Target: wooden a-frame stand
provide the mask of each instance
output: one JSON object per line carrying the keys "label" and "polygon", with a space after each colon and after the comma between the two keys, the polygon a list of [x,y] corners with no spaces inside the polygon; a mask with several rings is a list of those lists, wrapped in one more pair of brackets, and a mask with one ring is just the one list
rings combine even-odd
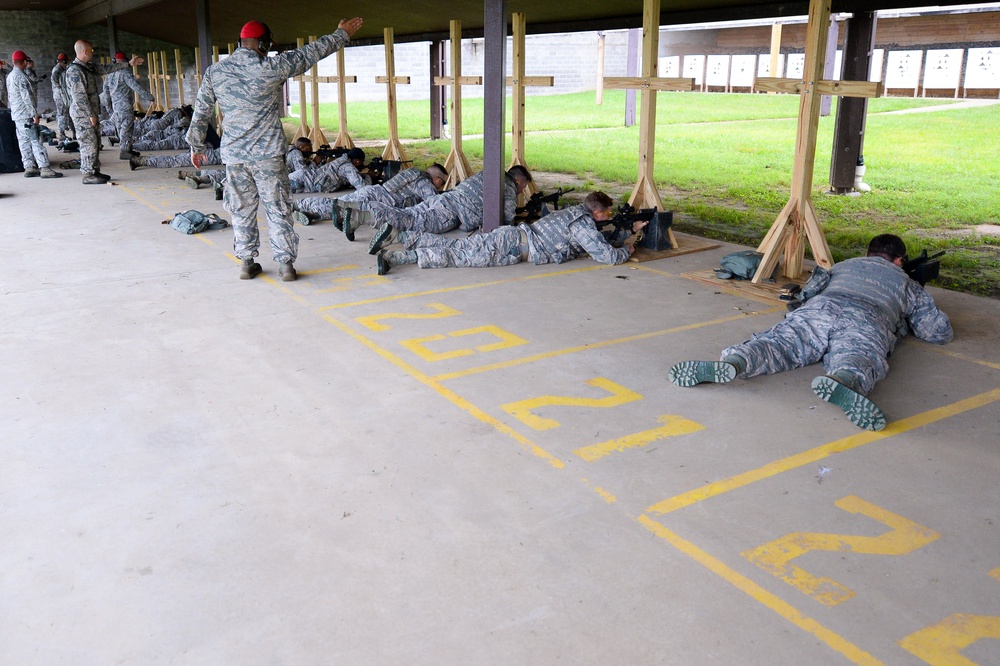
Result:
{"label": "wooden a-frame stand", "polygon": [[461,50],[462,34],[461,21],[450,20],[450,61],[451,75],[435,77],[434,84],[442,86],[451,85],[450,108],[451,148],[444,165],[449,174],[443,189],[450,189],[474,174],[462,148],[461,86],[466,85],[482,85],[482,76],[461,76]]}
{"label": "wooden a-frame stand", "polygon": [[[528,168],[525,158],[525,87],[550,87],[554,85],[554,78],[549,76],[525,76],[525,51],[526,17],[524,13],[516,12],[512,15],[513,44],[512,63],[513,71],[511,76],[506,78],[506,85],[511,87],[512,93],[512,158],[508,168],[518,165]],[[532,180],[520,195],[522,199],[539,191],[537,185]]]}
{"label": "wooden a-frame stand", "polygon": [[394,58],[394,29],[388,26],[384,31],[386,76],[376,77],[376,82],[386,84],[387,90],[388,125],[389,139],[381,157],[385,160],[407,161],[406,154],[399,140],[396,97],[396,84],[410,84],[410,76],[396,76]]}
{"label": "wooden a-frame stand", "polygon": [[882,93],[882,84],[862,81],[835,81],[822,79],[830,15],[830,0],[811,0],[807,30],[803,80],[772,78],[756,78],[754,90],[793,93],[801,95],[790,198],[757,249],[765,255],[751,282],[758,284],[770,277],[780,259],[784,257],[782,275],[789,280],[798,280],[802,272],[806,239],[811,246],[816,263],[829,269],[833,262],[825,236],[818,220],[812,200],[812,187],[821,96],[825,94],[856,97],[876,97]]}

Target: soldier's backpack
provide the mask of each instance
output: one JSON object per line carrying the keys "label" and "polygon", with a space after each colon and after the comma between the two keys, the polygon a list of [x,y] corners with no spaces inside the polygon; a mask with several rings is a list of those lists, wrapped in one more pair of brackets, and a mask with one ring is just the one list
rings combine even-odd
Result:
{"label": "soldier's backpack", "polygon": [[17,139],[15,123],[12,119],[10,109],[0,109],[0,173],[16,173],[24,171]]}
{"label": "soldier's backpack", "polygon": [[170,226],[180,232],[188,235],[202,232],[208,230],[218,230],[223,229],[229,226],[229,222],[223,219],[214,213],[206,215],[196,210],[189,210],[182,213],[177,213],[170,222]]}
{"label": "soldier's backpack", "polygon": [[[748,280],[753,278],[763,258],[763,254],[750,250],[728,254],[721,259],[721,268],[713,269],[719,279],[725,279]],[[769,279],[773,281],[777,273],[777,266]]]}

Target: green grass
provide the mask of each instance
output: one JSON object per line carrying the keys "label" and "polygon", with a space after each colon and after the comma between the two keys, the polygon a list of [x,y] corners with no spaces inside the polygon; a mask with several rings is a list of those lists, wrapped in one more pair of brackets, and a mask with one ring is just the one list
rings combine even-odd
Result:
{"label": "green grass", "polygon": [[[1000,189],[995,182],[1000,169],[1000,105],[909,114],[888,114],[884,112],[954,103],[949,99],[880,98],[870,101],[864,150],[871,193],[859,197],[827,196],[836,101],[831,115],[820,120],[812,199],[836,260],[861,254],[873,234],[885,232],[899,233],[913,250],[946,248],[939,285],[1000,298],[1000,237],[979,237],[971,227],[999,222]],[[789,197],[799,100],[793,96],[666,93],[658,95],[654,177],[666,207],[675,211],[678,230],[756,246]],[[623,128],[624,91],[606,91],[604,105],[596,106],[594,92],[526,99],[526,155],[532,170],[565,174],[568,184],[604,189],[620,198],[626,198],[637,178],[638,127]],[[385,103],[359,103],[348,105],[349,128],[354,139],[384,139],[387,135]],[[420,139],[429,136],[428,102],[404,102],[399,105],[400,138]],[[482,164],[482,140],[468,136],[482,131],[482,100],[463,100],[464,149],[471,162]],[[442,161],[449,151],[449,141],[424,141],[406,145],[419,161]],[[333,104],[321,107],[321,124],[328,136],[336,135],[337,107]]]}

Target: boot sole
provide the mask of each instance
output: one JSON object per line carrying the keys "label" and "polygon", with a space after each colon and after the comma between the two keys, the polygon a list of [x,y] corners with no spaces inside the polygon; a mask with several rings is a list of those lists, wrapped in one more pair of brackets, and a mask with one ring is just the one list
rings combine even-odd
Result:
{"label": "boot sole", "polygon": [[392,233],[392,227],[386,223],[374,234],[369,244],[368,253],[371,255],[375,255],[381,250],[384,243]]}
{"label": "boot sole", "polygon": [[734,380],[737,374],[736,367],[729,363],[724,362],[696,361],[685,361],[676,364],[669,369],[668,378],[673,384],[683,387],[690,387],[702,383],[728,383]]}
{"label": "boot sole", "polygon": [[887,421],[885,416],[881,409],[866,397],[830,377],[824,375],[814,378],[811,385],[813,391],[816,396],[840,408],[847,416],[851,422],[860,428],[872,431],[880,431],[886,427]]}
{"label": "boot sole", "polygon": [[384,276],[390,271],[391,265],[386,256],[386,252],[383,250],[378,253],[377,260],[377,272],[379,276]]}
{"label": "boot sole", "polygon": [[303,226],[308,226],[311,224],[311,220],[305,214],[298,211],[293,211],[292,218],[293,216],[293,221]]}

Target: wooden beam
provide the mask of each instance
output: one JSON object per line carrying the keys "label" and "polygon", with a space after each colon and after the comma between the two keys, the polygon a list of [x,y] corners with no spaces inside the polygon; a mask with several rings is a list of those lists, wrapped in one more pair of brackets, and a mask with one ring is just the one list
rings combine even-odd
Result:
{"label": "wooden beam", "polygon": [[[310,99],[312,114],[312,126],[309,134],[309,138],[315,148],[329,143],[320,127],[319,114],[319,99],[318,62],[311,67],[310,89],[311,95]],[[310,43],[314,42],[319,38],[316,36],[309,36]]]}
{"label": "wooden beam", "polygon": [[[444,165],[449,174],[444,189],[449,189],[472,175],[472,170],[462,148],[461,85],[472,85],[464,82],[461,73],[461,43],[462,37],[461,20],[450,20],[450,57],[451,77],[442,77],[441,85],[451,85],[450,101],[451,111],[450,117],[451,139],[451,148]],[[481,77],[472,77],[478,79],[476,85],[482,85]]]}
{"label": "wooden beam", "polygon": [[604,77],[603,82],[603,89],[633,89],[659,91],[690,91],[695,87],[695,78],[658,78],[636,77]]}
{"label": "wooden beam", "polygon": [[385,83],[387,87],[388,126],[389,138],[382,155],[383,160],[391,160],[406,161],[407,157],[398,136],[398,125],[396,91],[395,87],[397,83],[409,84],[409,77],[397,77],[395,73],[394,52],[394,32],[392,27],[385,27],[384,31],[386,75],[377,79],[384,79],[380,83]]}
{"label": "wooden beam", "polygon": [[[306,114],[306,82],[304,77],[297,77],[298,83],[299,102],[300,110],[299,116],[300,120],[300,125],[293,137],[293,142],[304,137],[308,138],[312,129],[307,125]],[[300,49],[304,47],[305,41],[302,37],[296,39],[297,48]],[[320,147],[315,144],[314,148]]]}
{"label": "wooden beam", "polygon": [[[869,98],[882,96],[885,86],[880,82],[831,80],[818,80],[815,85],[816,92],[821,95],[828,95]],[[795,79],[764,77],[757,77],[754,82],[753,89],[759,91],[778,92],[792,94],[801,94],[805,91],[808,92],[806,81]]]}
{"label": "wooden beam", "polygon": [[162,0],[86,0],[66,10],[67,21],[70,28],[76,28],[95,23],[102,23],[110,16],[116,16],[160,2]]}

